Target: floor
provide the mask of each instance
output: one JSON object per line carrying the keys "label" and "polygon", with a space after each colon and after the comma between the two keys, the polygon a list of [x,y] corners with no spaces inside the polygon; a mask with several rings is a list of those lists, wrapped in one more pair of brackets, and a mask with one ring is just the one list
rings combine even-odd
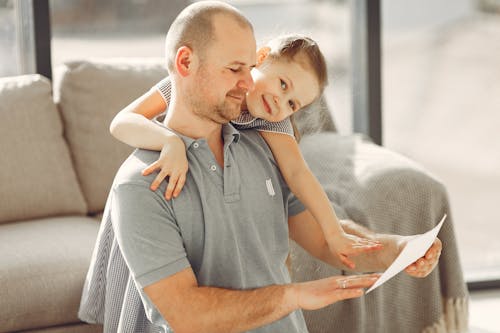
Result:
{"label": "floor", "polygon": [[469,321],[470,325],[470,333],[500,333],[500,289],[495,290],[479,291],[472,292],[470,296],[471,298],[469,311],[470,311]]}

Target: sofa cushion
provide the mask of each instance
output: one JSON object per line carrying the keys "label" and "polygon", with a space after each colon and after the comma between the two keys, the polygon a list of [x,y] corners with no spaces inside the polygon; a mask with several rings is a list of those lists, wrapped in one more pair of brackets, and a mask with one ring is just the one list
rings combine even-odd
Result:
{"label": "sofa cushion", "polygon": [[108,192],[115,174],[120,165],[131,152],[131,148],[119,142],[109,134],[109,124],[116,113],[145,92],[168,74],[161,61],[152,60],[130,61],[95,62],[81,61],[66,63],[61,72],[60,81],[56,85],[59,89],[59,103],[64,121],[67,139],[73,155],[75,166],[90,213],[103,210]]}
{"label": "sofa cushion", "polygon": [[63,137],[63,129],[60,116],[52,98],[50,81],[38,75],[28,75],[0,79],[0,154],[1,158],[0,179],[0,198],[1,206],[0,223],[40,217],[68,214],[82,214],[86,213],[86,206],[74,170],[68,148]]}
{"label": "sofa cushion", "polygon": [[99,227],[99,223],[91,218],[74,216],[72,217],[60,217],[20,222],[0,225],[0,332],[7,332],[28,329],[47,327],[79,322],[77,314],[84,281]]}

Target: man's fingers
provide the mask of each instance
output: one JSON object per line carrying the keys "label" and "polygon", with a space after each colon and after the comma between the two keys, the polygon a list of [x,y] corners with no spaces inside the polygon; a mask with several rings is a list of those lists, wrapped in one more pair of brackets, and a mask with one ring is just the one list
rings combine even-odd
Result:
{"label": "man's fingers", "polygon": [[364,275],[340,276],[334,276],[318,280],[300,283],[296,284],[298,295],[298,304],[302,309],[315,310],[334,303],[341,300],[363,296],[364,292],[363,289],[372,286],[380,276],[379,274],[362,274]]}
{"label": "man's fingers", "polygon": [[426,252],[425,257],[427,259],[432,259],[436,257],[439,258],[440,254],[441,254],[442,244],[440,240],[438,239],[436,239],[429,250]]}
{"label": "man's fingers", "polygon": [[364,275],[359,275],[349,276],[342,278],[336,279],[337,289],[367,288],[371,286],[380,278],[380,274],[366,274]]}
{"label": "man's fingers", "polygon": [[311,308],[311,310],[318,309],[331,304],[341,301],[360,297],[364,295],[364,290],[360,288],[355,288],[351,289],[339,289],[331,291],[324,295],[324,300],[321,301],[322,305]]}
{"label": "man's fingers", "polygon": [[436,239],[425,255],[410,265],[404,271],[411,276],[420,278],[425,277],[430,274],[437,265],[441,254],[442,244],[441,240],[437,237]]}
{"label": "man's fingers", "polygon": [[437,263],[437,261],[420,260],[408,266],[405,270],[408,274],[414,277],[425,277],[432,272]]}
{"label": "man's fingers", "polygon": [[335,295],[336,301],[346,300],[348,299],[357,298],[363,295],[364,293],[363,289],[357,288],[359,289],[348,289],[336,292],[337,294]]}

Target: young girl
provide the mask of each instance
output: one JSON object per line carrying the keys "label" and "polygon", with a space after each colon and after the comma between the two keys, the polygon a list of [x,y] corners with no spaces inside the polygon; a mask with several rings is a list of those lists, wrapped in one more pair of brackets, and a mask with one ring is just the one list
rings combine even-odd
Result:
{"label": "young girl", "polygon": [[[327,83],[327,72],[325,60],[318,46],[312,39],[298,35],[288,35],[275,38],[257,52],[257,65],[252,71],[255,88],[248,92],[245,101],[242,105],[242,114],[231,123],[239,129],[254,128],[259,131],[269,146],[284,178],[291,190],[308,209],[320,225],[325,235],[330,251],[337,255],[347,267],[354,268],[354,263],[347,256],[382,248],[380,243],[348,234],[344,232],[332,207],[323,189],[306,164],[294,136],[295,131],[290,117],[309,101],[318,99]],[[184,144],[181,139],[163,127],[157,126],[150,120],[165,111],[170,99],[170,81],[167,77],[145,94],[118,113],[111,123],[110,131],[117,139],[134,147],[161,151],[160,158],[144,170],[142,174],[147,175],[159,169],[159,173],[151,185],[151,190],[156,190],[163,179],[169,176],[168,184],[165,196],[167,200],[178,196],[184,184],[188,167]],[[227,69],[238,72],[238,65]]]}

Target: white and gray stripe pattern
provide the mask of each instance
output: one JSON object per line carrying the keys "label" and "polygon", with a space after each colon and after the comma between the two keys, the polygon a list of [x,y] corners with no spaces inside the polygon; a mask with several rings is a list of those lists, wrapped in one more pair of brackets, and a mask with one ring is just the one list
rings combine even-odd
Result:
{"label": "white and gray stripe pattern", "polygon": [[171,98],[171,82],[169,77],[164,78],[164,79],[157,83],[155,87],[157,90],[161,95],[167,105],[168,105]]}
{"label": "white and gray stripe pattern", "polygon": [[103,324],[103,333],[161,333],[162,329],[152,324],[145,314],[140,295],[121,253],[112,227],[111,219],[108,214],[103,216],[101,230],[94,251],[92,265],[89,269],[83,292],[78,317],[85,322]]}

